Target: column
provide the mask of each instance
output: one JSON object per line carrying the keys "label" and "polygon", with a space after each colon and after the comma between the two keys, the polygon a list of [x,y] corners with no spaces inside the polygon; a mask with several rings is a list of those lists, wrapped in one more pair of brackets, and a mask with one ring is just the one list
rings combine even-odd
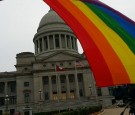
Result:
{"label": "column", "polygon": [[72,36],[70,36],[70,43],[71,47],[70,45],[71,49],[73,49],[72,38]]}
{"label": "column", "polygon": [[43,50],[43,43],[42,38],[39,38],[39,42],[40,46],[39,47],[41,53]]}
{"label": "column", "polygon": [[45,45],[44,42],[45,44],[44,39],[42,36],[42,52],[45,51]]}
{"label": "column", "polygon": [[51,76],[49,76],[49,99],[52,100],[52,83]]}
{"label": "column", "polygon": [[58,98],[60,101],[61,97],[61,89],[60,76],[58,74],[57,77],[58,83],[57,81],[58,89]]}
{"label": "column", "polygon": [[76,41],[74,36],[73,38],[74,46],[74,50],[78,49],[76,47],[76,42],[75,44]]}
{"label": "column", "polygon": [[38,40],[38,53],[40,53],[40,42],[38,38],[37,42]]}
{"label": "column", "polygon": [[[42,76],[40,76],[38,77],[39,81],[39,94],[40,92],[41,90],[41,100],[43,100],[43,83]],[[40,98],[39,97],[39,99],[40,99]]]}
{"label": "column", "polygon": [[76,95],[77,99],[80,99],[79,91],[79,87],[78,82],[77,74],[76,72],[75,79],[75,83],[76,91]]}
{"label": "column", "polygon": [[66,91],[67,99],[70,99],[70,86],[69,82],[68,75],[66,75],[66,85],[67,93]]}
{"label": "column", "polygon": [[49,38],[49,36],[47,36],[47,38],[48,50],[50,50]]}
{"label": "column", "polygon": [[59,33],[59,37],[60,49],[62,49],[62,45],[61,36]]}
{"label": "column", "polygon": [[5,82],[5,95],[7,95],[8,91],[8,85],[7,87],[8,82]]}
{"label": "column", "polygon": [[53,35],[53,48],[56,49],[55,37],[55,35]]}
{"label": "column", "polygon": [[76,37],[75,39],[75,47],[78,52],[78,50],[77,39]]}
{"label": "column", "polygon": [[66,47],[67,50],[67,38],[65,34],[64,35],[64,36]]}
{"label": "column", "polygon": [[72,49],[72,47],[71,36],[69,34],[69,42],[70,48],[68,49]]}
{"label": "column", "polygon": [[37,54],[37,42],[35,40],[34,44],[35,48],[35,54]]}

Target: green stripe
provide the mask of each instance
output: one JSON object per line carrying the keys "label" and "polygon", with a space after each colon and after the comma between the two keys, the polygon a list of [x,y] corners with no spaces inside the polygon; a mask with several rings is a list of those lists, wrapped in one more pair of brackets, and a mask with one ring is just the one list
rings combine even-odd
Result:
{"label": "green stripe", "polygon": [[122,28],[116,20],[115,20],[109,15],[104,12],[100,9],[96,7],[96,6],[91,4],[85,3],[100,19],[108,26],[119,35],[126,44],[127,44],[131,51],[135,54],[135,39],[126,31]]}

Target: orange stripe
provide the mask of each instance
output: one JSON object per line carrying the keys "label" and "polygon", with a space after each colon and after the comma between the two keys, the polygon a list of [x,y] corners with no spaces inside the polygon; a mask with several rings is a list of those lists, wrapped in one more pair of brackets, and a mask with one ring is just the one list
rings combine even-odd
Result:
{"label": "orange stripe", "polygon": [[[58,0],[60,4],[66,8],[73,16],[74,14],[74,16],[80,23],[80,24],[84,26],[84,28],[91,37],[97,46],[100,51],[103,55],[106,62],[110,70],[110,72],[113,72],[112,75],[114,83],[116,83],[116,84],[120,82],[120,81],[124,83],[125,82],[129,82],[129,78],[123,65],[118,57],[114,51],[110,46],[108,42],[103,35],[93,23],[81,12],[80,11],[76,6],[74,6],[70,0]],[[118,76],[120,75],[123,77]],[[121,74],[120,73],[121,71]]]}

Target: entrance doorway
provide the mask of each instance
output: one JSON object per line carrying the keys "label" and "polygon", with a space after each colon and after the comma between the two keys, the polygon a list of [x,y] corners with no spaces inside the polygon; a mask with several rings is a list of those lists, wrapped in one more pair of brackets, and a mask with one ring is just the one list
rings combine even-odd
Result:
{"label": "entrance doorway", "polygon": [[24,114],[25,115],[30,115],[29,111],[25,111]]}

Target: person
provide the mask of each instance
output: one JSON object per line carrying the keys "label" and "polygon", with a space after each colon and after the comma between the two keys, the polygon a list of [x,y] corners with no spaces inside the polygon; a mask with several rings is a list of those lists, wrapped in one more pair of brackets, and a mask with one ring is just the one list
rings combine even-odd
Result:
{"label": "person", "polygon": [[124,115],[125,110],[129,107],[130,107],[129,114],[130,115],[135,115],[135,86],[133,85],[134,86],[130,85],[129,86],[128,94],[130,98],[130,100],[127,104],[124,109],[121,113],[120,115]]}
{"label": "person", "polygon": [[14,115],[21,115],[20,112],[15,112]]}
{"label": "person", "polygon": [[130,98],[131,96],[131,101],[130,106],[129,115],[135,115],[135,87],[132,87],[131,85],[129,92]]}

